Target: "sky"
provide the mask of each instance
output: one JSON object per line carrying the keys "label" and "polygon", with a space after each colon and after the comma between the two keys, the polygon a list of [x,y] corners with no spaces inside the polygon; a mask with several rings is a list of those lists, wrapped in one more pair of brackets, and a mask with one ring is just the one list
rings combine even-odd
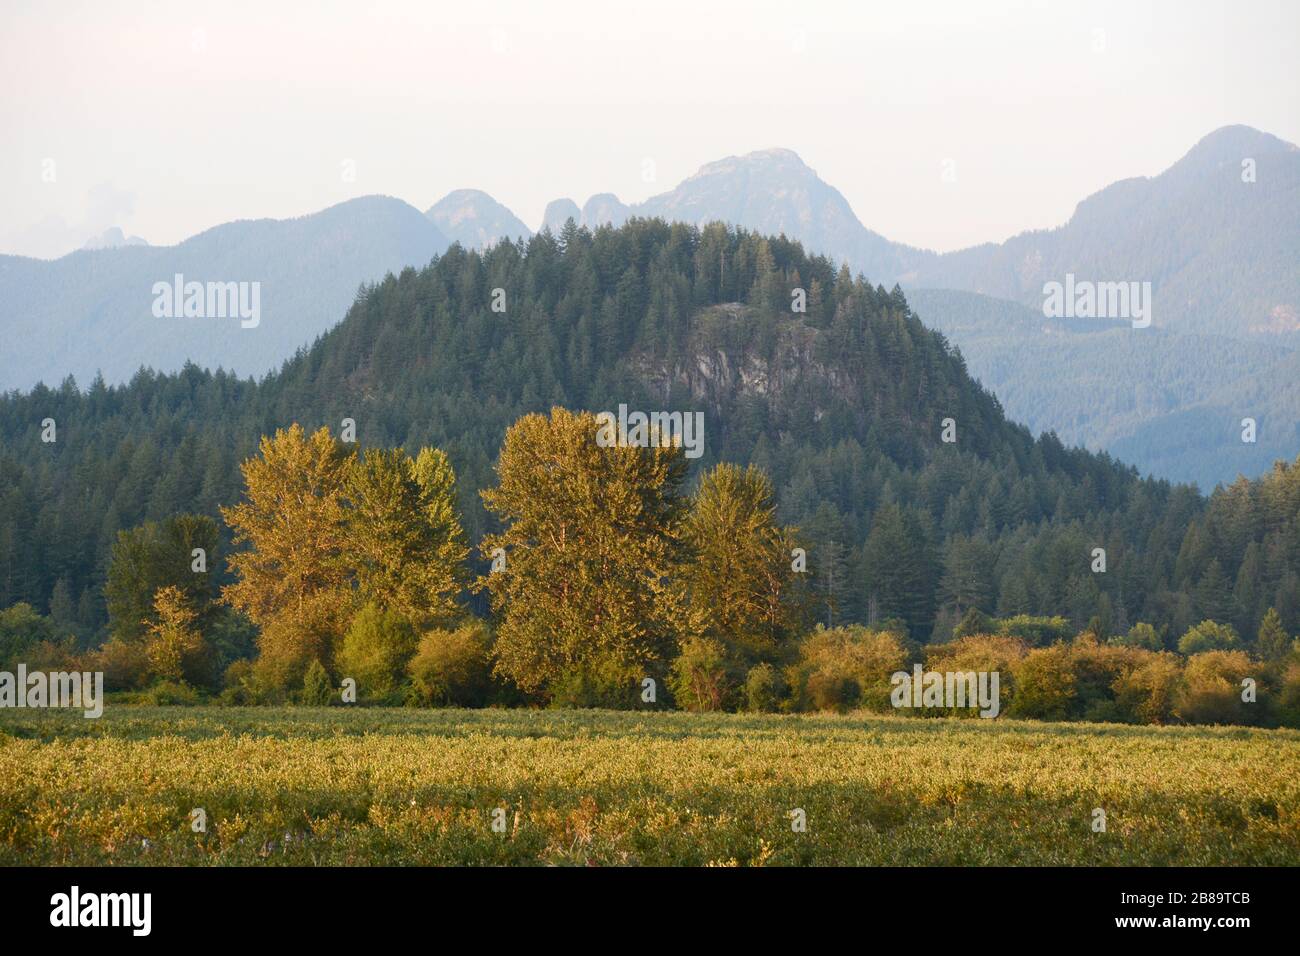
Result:
{"label": "sky", "polygon": [[944,251],[1064,223],[1080,200],[1117,179],[1160,173],[1216,127],[1239,122],[1300,143],[1300,4],[1289,0],[1054,3],[908,2],[538,2],[145,2],[0,2],[0,252],[54,258],[114,224],[157,245],[171,243],[234,219],[303,216],[357,195],[392,194],[423,210],[456,188],[482,188],[536,229],[549,200],[612,191],[629,204],[668,190],[708,161],[760,149],[786,146],[843,193],[865,226],[893,240]]}

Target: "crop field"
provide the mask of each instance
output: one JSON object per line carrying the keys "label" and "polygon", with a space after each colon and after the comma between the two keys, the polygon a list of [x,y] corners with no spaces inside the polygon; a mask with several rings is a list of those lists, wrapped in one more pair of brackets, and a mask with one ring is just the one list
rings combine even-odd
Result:
{"label": "crop field", "polygon": [[323,865],[342,864],[711,865],[1291,865],[1300,864],[1300,732],[909,718],[889,716],[760,716],[592,711],[110,707],[99,721],[68,712],[0,711],[0,864]]}

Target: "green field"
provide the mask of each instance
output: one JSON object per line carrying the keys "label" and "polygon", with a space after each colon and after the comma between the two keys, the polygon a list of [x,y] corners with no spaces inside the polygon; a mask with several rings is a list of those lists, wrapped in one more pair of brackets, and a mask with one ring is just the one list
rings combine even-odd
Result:
{"label": "green field", "polygon": [[[787,864],[908,865],[1183,864],[1300,865],[1300,733],[1291,731],[845,716],[758,716],[594,711],[110,707],[99,721],[68,712],[0,711],[0,864]],[[205,809],[207,833],[191,832],[191,809]],[[506,833],[492,830],[492,809],[505,808]],[[806,812],[806,833],[791,829],[794,808]],[[1106,811],[1106,832],[1093,832],[1094,807]]]}

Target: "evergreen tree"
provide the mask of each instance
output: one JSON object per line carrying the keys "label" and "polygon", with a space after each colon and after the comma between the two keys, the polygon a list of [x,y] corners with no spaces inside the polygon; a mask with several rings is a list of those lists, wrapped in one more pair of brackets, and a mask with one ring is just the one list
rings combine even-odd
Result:
{"label": "evergreen tree", "polygon": [[1292,642],[1283,627],[1280,615],[1270,606],[1260,623],[1256,645],[1258,655],[1261,659],[1271,661],[1284,659],[1292,649]]}
{"label": "evergreen tree", "polygon": [[863,586],[867,601],[876,603],[881,619],[898,618],[905,622],[911,635],[920,639],[928,636],[934,621],[935,570],[929,535],[923,525],[914,515],[896,504],[878,510],[863,549],[862,566]]}

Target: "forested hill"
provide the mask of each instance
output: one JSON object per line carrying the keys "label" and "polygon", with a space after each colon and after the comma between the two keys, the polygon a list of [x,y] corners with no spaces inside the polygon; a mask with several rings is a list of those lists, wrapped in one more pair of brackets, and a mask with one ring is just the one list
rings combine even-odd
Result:
{"label": "forested hill", "polygon": [[[260,437],[292,422],[334,429],[352,418],[360,445],[439,446],[447,451],[458,473],[466,528],[474,541],[488,529],[477,491],[493,482],[492,466],[506,428],[524,413],[551,408],[704,411],[706,443],[695,469],[721,459],[762,464],[778,490],[783,519],[804,528],[825,618],[903,619],[915,638],[944,637],[963,612],[1060,614],[1116,632],[1141,618],[1178,633],[1205,616],[1234,623],[1251,636],[1265,608],[1276,603],[1290,631],[1300,626],[1295,568],[1300,565],[1300,497],[1295,469],[1235,488],[1208,503],[1190,489],[1145,479],[1105,456],[1068,448],[1007,421],[996,400],[969,377],[959,354],[912,315],[901,292],[876,287],[791,242],[734,230],[635,220],[618,229],[576,229],[473,253],[456,246],[424,268],[389,276],[359,297],[343,322],[259,384],[191,366],[172,376],[141,372],[125,387],[39,389],[0,400],[0,607],[25,599],[92,641],[105,623],[101,593],[109,551],[117,530],[186,510],[211,514],[240,497],[239,461],[253,453]],[[1095,547],[1107,548],[1107,572],[1091,571]],[[57,441],[41,441],[45,419],[56,421]],[[792,310],[796,289],[806,292],[806,312]]]}

